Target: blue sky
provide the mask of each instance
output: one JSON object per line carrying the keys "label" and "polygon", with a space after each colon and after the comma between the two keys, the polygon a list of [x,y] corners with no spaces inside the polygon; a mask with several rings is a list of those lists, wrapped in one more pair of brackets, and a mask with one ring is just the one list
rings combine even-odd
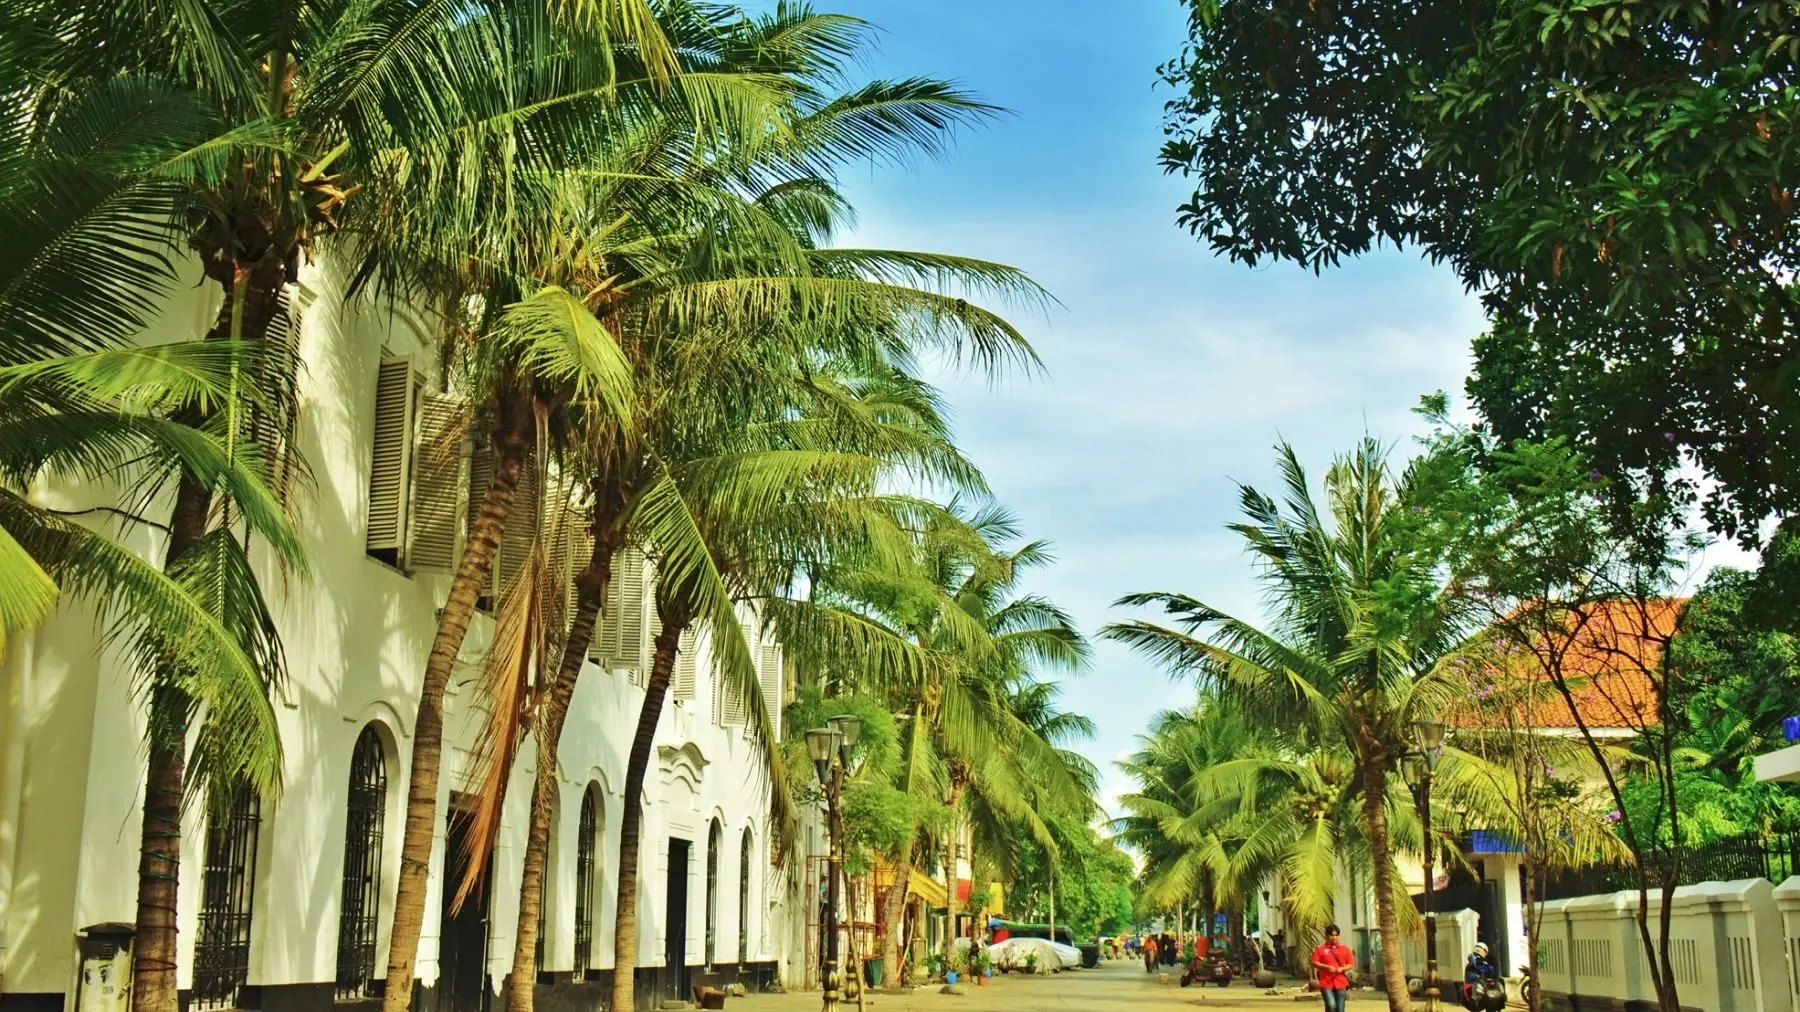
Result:
{"label": "blue sky", "polygon": [[[862,218],[844,244],[926,249],[990,258],[1026,269],[1061,301],[1061,308],[1018,318],[1047,365],[1046,378],[1001,382],[946,376],[961,441],[1032,536],[1052,540],[1060,561],[1033,584],[1072,611],[1089,634],[1124,614],[1109,605],[1124,592],[1178,589],[1240,614],[1255,615],[1259,600],[1246,559],[1224,525],[1234,519],[1238,481],[1267,486],[1273,475],[1272,443],[1287,438],[1314,470],[1366,432],[1405,445],[1421,428],[1409,412],[1421,394],[1437,389],[1459,392],[1481,313],[1449,274],[1409,254],[1383,253],[1318,277],[1285,264],[1252,270],[1218,259],[1176,226],[1174,210],[1190,190],[1156,166],[1163,89],[1153,87],[1155,66],[1176,52],[1185,34],[1184,9],[1176,0],[960,0],[842,0],[824,6],[863,17],[884,29],[870,72],[889,77],[922,74],[954,78],[1012,113],[964,136],[945,163],[858,171],[846,182]],[[1097,642],[1093,669],[1067,683],[1066,702],[1099,724],[1099,737],[1084,750],[1102,767],[1109,800],[1123,782],[1113,765],[1158,709],[1183,705],[1192,692],[1116,646]]]}

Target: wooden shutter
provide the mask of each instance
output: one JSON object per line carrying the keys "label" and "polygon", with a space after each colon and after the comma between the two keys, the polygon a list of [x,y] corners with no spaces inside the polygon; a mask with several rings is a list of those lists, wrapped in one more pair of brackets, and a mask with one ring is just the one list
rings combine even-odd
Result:
{"label": "wooden shutter", "polygon": [[[577,605],[578,591],[576,579],[592,558],[594,544],[587,512],[579,508],[571,507],[564,510],[563,535],[565,581],[565,601],[563,623],[566,628],[573,619]],[[589,646],[589,657],[593,656],[594,646],[600,637],[597,627]]]}
{"label": "wooden shutter", "polygon": [[[475,435],[469,459],[464,536],[468,538],[473,535],[481,510],[482,504],[493,477],[494,457],[491,444],[484,432]],[[498,600],[498,557],[490,569],[487,586],[480,596],[487,599],[487,607],[492,608]]]}
{"label": "wooden shutter", "polygon": [[[723,726],[742,726],[747,723],[748,709],[745,699],[736,690],[735,683],[730,673],[725,670],[722,653],[715,656],[714,666],[717,690],[719,722]],[[752,646],[751,655],[753,663],[757,655]]]}
{"label": "wooden shutter", "polygon": [[780,719],[782,714],[783,696],[782,651],[776,643],[766,643],[759,650],[759,680],[763,702],[776,738],[780,737]]}
{"label": "wooden shutter", "polygon": [[696,640],[692,629],[684,632],[680,638],[679,650],[672,680],[674,698],[681,700],[691,700],[695,698],[697,690],[697,658],[695,654]]}
{"label": "wooden shutter", "polygon": [[608,661],[611,666],[630,669],[632,682],[641,686],[647,683],[646,644],[647,622],[647,601],[646,560],[642,552],[635,548],[627,548],[620,553],[619,563],[615,571],[615,585],[619,588],[616,633]]}
{"label": "wooden shutter", "polygon": [[403,563],[410,572],[453,573],[458,563],[463,518],[469,482],[466,447],[467,413],[465,405],[454,398],[426,393],[417,395],[417,439],[413,457],[413,478],[408,549]]}
{"label": "wooden shutter", "polygon": [[615,552],[611,561],[612,576],[606,589],[602,613],[589,649],[589,660],[608,668],[617,650],[620,603],[620,571],[624,558],[624,552]]}
{"label": "wooden shutter", "polygon": [[371,553],[392,553],[389,560],[399,564],[401,551],[407,543],[408,498],[415,386],[410,358],[386,357],[380,362],[377,383],[365,549]]}
{"label": "wooden shutter", "polygon": [[521,464],[519,478],[503,529],[495,566],[495,589],[501,593],[525,567],[541,521],[544,515],[543,507],[544,496],[535,451],[529,451]]}

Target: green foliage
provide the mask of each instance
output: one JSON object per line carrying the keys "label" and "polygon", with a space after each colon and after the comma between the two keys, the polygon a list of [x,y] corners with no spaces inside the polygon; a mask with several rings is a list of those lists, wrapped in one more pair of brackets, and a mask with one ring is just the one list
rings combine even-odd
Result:
{"label": "green foliage", "polygon": [[[1791,165],[1800,133],[1793,11],[1787,0],[1715,4],[1691,0],[1499,0],[1475,6],[1454,0],[1398,5],[1377,0],[1190,0],[1190,38],[1161,72],[1176,94],[1166,106],[1163,166],[1194,178],[1197,189],[1179,220],[1216,249],[1246,263],[1285,259],[1317,270],[1384,244],[1412,246],[1449,265],[1482,297],[1492,328],[1477,341],[1469,394],[1504,438],[1566,436],[1588,453],[1620,503],[1651,493],[1701,497],[1713,529],[1753,543],[1763,517],[1792,515],[1800,504],[1800,476],[1784,463],[1800,453],[1800,374],[1793,367],[1800,316]],[[1707,487],[1680,469],[1688,459],[1716,484]]]}
{"label": "green foliage", "polygon": [[1076,939],[1122,932],[1132,923],[1131,902],[1136,869],[1131,859],[1116,843],[1086,823],[1057,819],[1050,822],[1051,833],[1057,843],[1057,855],[1053,860],[1046,849],[1021,828],[1019,832],[1017,866],[1006,900],[1009,914],[1018,920],[1045,922],[1050,912],[1050,877],[1053,873],[1056,926],[1068,929]]}

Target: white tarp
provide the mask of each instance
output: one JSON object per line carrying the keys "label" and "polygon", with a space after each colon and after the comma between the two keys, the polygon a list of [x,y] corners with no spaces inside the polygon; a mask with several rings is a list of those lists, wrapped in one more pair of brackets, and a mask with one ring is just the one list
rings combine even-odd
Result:
{"label": "white tarp", "polygon": [[1062,969],[1072,969],[1081,967],[1081,957],[1079,949],[1045,939],[1016,937],[988,946],[987,953],[992,964],[997,969],[1022,969],[1027,966],[1027,954],[1036,954],[1036,963],[1038,972],[1050,972]]}

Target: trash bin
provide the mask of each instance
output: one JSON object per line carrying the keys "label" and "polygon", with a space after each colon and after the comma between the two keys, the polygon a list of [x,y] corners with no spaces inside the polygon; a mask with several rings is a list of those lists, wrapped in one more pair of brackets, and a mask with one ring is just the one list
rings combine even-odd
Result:
{"label": "trash bin", "polygon": [[883,982],[885,965],[883,956],[864,959],[865,980],[868,987],[880,987]]}

